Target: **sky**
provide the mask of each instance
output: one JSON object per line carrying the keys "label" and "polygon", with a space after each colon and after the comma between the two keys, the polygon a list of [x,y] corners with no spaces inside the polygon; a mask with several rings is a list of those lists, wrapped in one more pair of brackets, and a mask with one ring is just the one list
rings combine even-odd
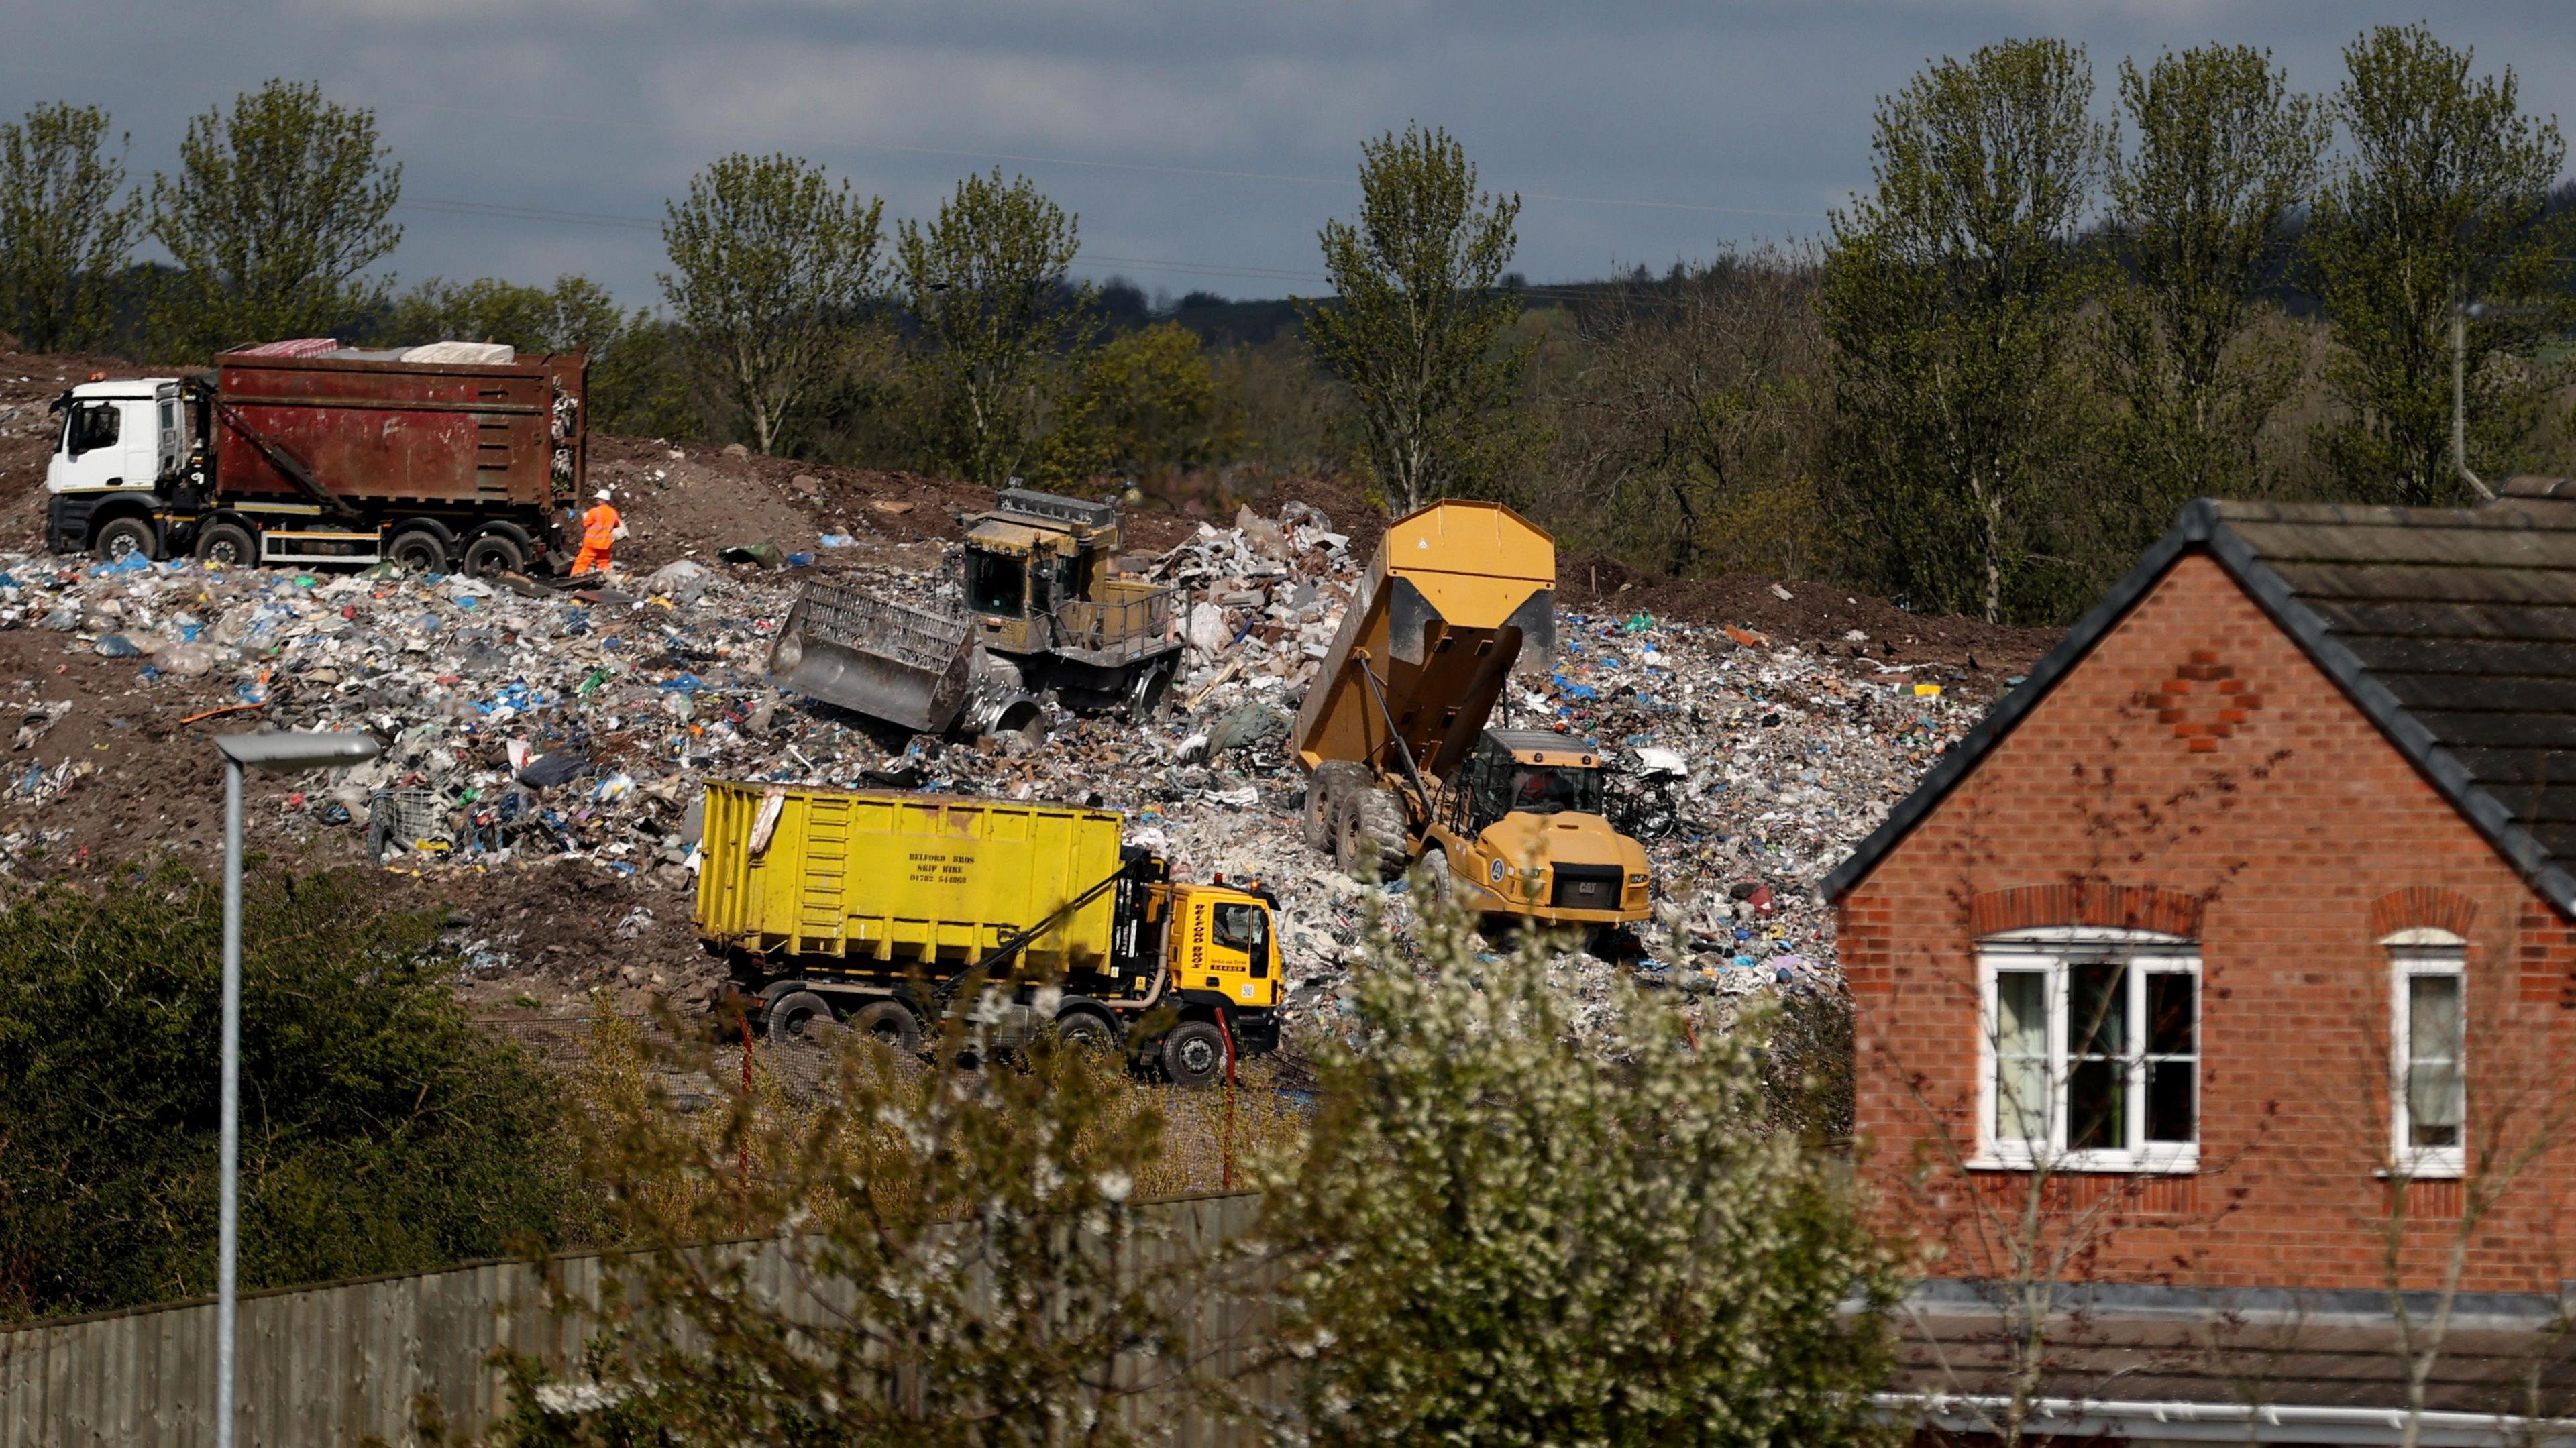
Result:
{"label": "sky", "polygon": [[2576,31],[2567,0],[2453,0],[2445,5],[2314,0],[1555,0],[1319,0],[1258,4],[1171,0],[382,0],[0,0],[0,118],[56,98],[105,106],[131,138],[134,174],[172,169],[185,122],[273,76],[318,82],[334,101],[371,108],[403,171],[402,246],[386,265],[399,279],[587,275],[633,306],[656,302],[661,207],[707,161],[736,150],[798,154],[886,201],[888,217],[925,217],[969,170],[1023,172],[1080,218],[1081,276],[1124,276],[1150,291],[1256,297],[1318,293],[1317,227],[1354,209],[1360,141],[1417,120],[1457,135],[1487,186],[1523,196],[1516,269],[1544,284],[1821,234],[1827,212],[1868,182],[1872,107],[1928,61],[2007,37],[2052,34],[2086,46],[2106,118],[2119,61],[2215,40],[2268,47],[2301,89],[2328,90],[2340,76],[2340,48],[2368,25],[2438,18],[2437,33],[2522,79],[2524,109],[2576,121]]}

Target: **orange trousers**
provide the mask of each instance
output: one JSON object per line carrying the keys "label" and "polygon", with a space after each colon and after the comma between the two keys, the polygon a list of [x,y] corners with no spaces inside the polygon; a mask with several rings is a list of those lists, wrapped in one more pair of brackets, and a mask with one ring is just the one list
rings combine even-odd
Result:
{"label": "orange trousers", "polygon": [[604,571],[610,564],[610,549],[585,546],[579,552],[572,571],[575,575],[597,571]]}

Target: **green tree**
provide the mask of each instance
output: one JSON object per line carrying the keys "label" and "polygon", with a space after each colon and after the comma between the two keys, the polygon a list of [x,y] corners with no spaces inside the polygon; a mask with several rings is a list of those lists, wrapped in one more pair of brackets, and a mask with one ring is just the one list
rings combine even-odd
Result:
{"label": "green tree", "polygon": [[835,187],[818,167],[787,155],[754,156],[740,152],[713,163],[691,180],[687,200],[667,202],[663,236],[674,271],[659,278],[676,320],[692,344],[709,385],[740,417],[752,445],[765,454],[781,452],[795,436],[807,405],[844,373],[864,317],[879,295],[883,200],[858,200],[845,181]]}
{"label": "green tree", "polygon": [[[1161,1439],[1122,1420],[1121,1399],[1179,1388],[1184,1366],[1179,1324],[1208,1267],[1139,1208],[1137,1187],[1161,1151],[1163,1116],[1115,1058],[1043,1039],[1002,1067],[965,1065],[975,1032],[959,1012],[938,1027],[926,1064],[856,1030],[791,1068],[810,1088],[792,1094],[766,1072],[746,1085],[702,1048],[628,1046],[629,1068],[603,1052],[611,1080],[588,1091],[585,1170],[610,1185],[621,1235],[640,1247],[611,1287],[587,1367],[607,1404],[552,1412],[535,1400],[529,1371],[503,1443],[778,1443],[814,1448],[1117,1448]],[[719,1103],[689,1115],[675,1110],[664,1083],[684,1079],[718,1082]],[[750,1251],[703,1246],[750,1239]],[[797,1284],[787,1301],[771,1285]]]}
{"label": "green tree", "polygon": [[531,355],[588,348],[590,425],[595,429],[660,436],[691,435],[698,423],[689,406],[689,366],[684,347],[666,322],[645,311],[623,313],[605,289],[579,275],[564,275],[550,289],[488,278],[458,284],[434,277],[396,299],[377,331],[387,342],[412,343],[449,339],[501,342]]}
{"label": "green tree", "polygon": [[2547,321],[2563,312],[2564,228],[2547,215],[2547,196],[2565,161],[2558,125],[2522,114],[2514,72],[2473,79],[2471,52],[2451,49],[2422,25],[2377,27],[2345,47],[2347,76],[2335,95],[2335,109],[2351,141],[2350,159],[2319,196],[2311,232],[2312,258],[2335,344],[2327,381],[2355,416],[2327,427],[2324,443],[2345,483],[2364,498],[2418,505],[2452,502],[2464,492],[2449,461],[2451,398],[2450,316],[2454,307],[2480,302],[2492,310],[2466,327],[2465,357],[2478,452],[2510,449],[2538,396],[2531,373],[2507,364],[2532,352]]}
{"label": "green tree", "polygon": [[1866,1439],[1886,1354],[1879,1312],[1842,1313],[1852,1295],[1883,1309],[1894,1289],[1889,1265],[1842,1171],[1769,1123],[1761,1063],[1746,1030],[1689,1036],[1669,998],[1616,987],[1598,1024],[1577,1028],[1565,965],[1534,938],[1495,958],[1458,917],[1433,914],[1407,949],[1381,930],[1349,985],[1343,1024],[1314,1042],[1317,1114],[1307,1154],[1271,1171],[1263,1237],[1284,1253],[1285,1347],[1313,1364],[1305,1385],[1310,1427],[1319,1443],[1771,1445]]}
{"label": "green tree", "polygon": [[1433,499],[1486,489],[1520,439],[1511,413],[1532,349],[1506,341],[1522,310],[1515,292],[1500,285],[1515,248],[1519,197],[1479,192],[1476,169],[1447,131],[1416,126],[1363,143],[1361,211],[1356,223],[1331,219],[1318,236],[1336,299],[1303,306],[1303,319],[1316,356],[1351,389],[1365,430],[1368,456],[1391,504],[1407,512]]}
{"label": "green tree", "polygon": [[379,331],[392,343],[415,343],[449,339],[503,343],[528,353],[560,353],[586,346],[600,351],[614,345],[629,323],[605,289],[578,275],[563,275],[550,288],[517,284],[490,277],[459,283],[432,277],[396,299]]}
{"label": "green tree", "polygon": [[[513,1047],[475,1029],[446,989],[453,967],[433,916],[383,911],[374,882],[355,873],[296,878],[261,872],[244,903],[241,1267],[245,1288],[429,1268],[563,1242],[578,1230],[580,1203],[549,1081]],[[0,1320],[121,1307],[212,1293],[214,1281],[221,945],[220,887],[175,866],[117,878],[95,893],[72,886],[38,889],[0,915]]]}
{"label": "green tree", "polygon": [[1821,302],[1834,346],[1848,526],[1872,582],[1917,608],[1977,612],[1994,621],[2020,600],[2044,530],[2052,410],[2062,391],[2060,372],[2090,280],[2073,247],[2107,151],[2107,135],[2088,117],[2092,75],[2082,49],[2054,39],[2010,40],[1932,66],[1876,109],[1872,192],[1833,216]]}
{"label": "green tree", "polygon": [[119,136],[117,156],[106,153],[109,115],[98,107],[54,103],[37,105],[18,123],[0,124],[0,326],[14,332],[28,349],[42,352],[96,345],[107,331],[113,281],[126,264],[140,227],[142,198],[124,195],[126,172],[122,154],[131,137]]}
{"label": "green tree", "polygon": [[1213,430],[1216,383],[1196,333],[1169,321],[1117,336],[1094,353],[1072,393],[1057,410],[1055,424],[1040,447],[1035,474],[1048,482],[1071,483],[1106,474],[1157,476],[1209,461],[1218,446]]}
{"label": "green tree", "polygon": [[1561,537],[1592,541],[1675,576],[1715,570],[1811,577],[1820,529],[1818,472],[1831,419],[1827,353],[1815,309],[1816,269],[1806,256],[1769,250],[1723,256],[1703,268],[1680,268],[1663,280],[1631,280],[1581,309],[1586,354],[1558,432],[1561,483],[1538,492],[1562,518]]}
{"label": "green tree", "polygon": [[2102,501],[2125,511],[2115,550],[2125,557],[2167,525],[2180,502],[2192,497],[2243,495],[2258,482],[2258,433],[2300,380],[2296,341],[2255,329],[2273,314],[2259,294],[2278,279],[2285,259],[2287,224],[2315,187],[2332,124],[2318,100],[2293,92],[2266,53],[2244,46],[2211,46],[2163,55],[2146,71],[2124,60],[2120,80],[2121,109],[2137,135],[2135,149],[2114,163],[2109,177],[2110,221],[2126,266],[2125,280],[2110,291],[2102,351],[2108,389],[2125,405],[2117,452],[2129,486]]}
{"label": "green tree", "polygon": [[1086,353],[1096,334],[1091,285],[1067,286],[1064,273],[1078,252],[1078,218],[1042,195],[1025,176],[1005,183],[998,170],[964,178],[928,225],[902,222],[898,246],[900,271],[922,333],[915,366],[932,414],[940,455],[959,474],[984,486],[998,486],[1019,471],[1062,379],[1063,361]]}
{"label": "green tree", "polygon": [[396,249],[403,229],[386,219],[400,197],[401,167],[379,143],[374,113],[326,102],[318,86],[275,80],[239,96],[229,117],[218,108],[191,120],[180,146],[181,169],[175,178],[154,174],[151,233],[171,254],[180,271],[155,308],[160,329],[173,345],[217,346],[330,332],[382,304],[388,287],[359,275]]}

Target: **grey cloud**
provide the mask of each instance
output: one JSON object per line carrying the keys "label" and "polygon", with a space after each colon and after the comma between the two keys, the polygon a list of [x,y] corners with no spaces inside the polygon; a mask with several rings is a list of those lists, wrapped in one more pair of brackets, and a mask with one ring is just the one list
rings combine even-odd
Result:
{"label": "grey cloud", "polygon": [[[1147,285],[1276,295],[1315,270],[1314,229],[1349,206],[1359,139],[1413,119],[1445,125],[1465,140],[1489,184],[1526,193],[1520,265],[1542,280],[1705,254],[1724,242],[1809,236],[1867,173],[1870,108],[1925,60],[2014,34],[2053,33],[2088,45],[2105,92],[2119,58],[2216,39],[2269,45],[2307,88],[2333,84],[2339,47],[2367,23],[2418,19],[2424,9],[2380,0],[1991,0],[1987,3],[1607,0],[1506,0],[1473,6],[1340,0],[1293,6],[1212,6],[1187,0],[894,0],[858,5],[787,0],[255,0],[195,9],[113,0],[69,6],[0,3],[0,115],[58,96],[107,104],[135,135],[138,170],[170,166],[184,119],[273,74],[320,80],[335,99],[377,107],[412,196],[651,219],[697,166],[723,151],[785,149],[819,161],[904,214],[925,213],[984,152],[1053,160],[1009,161],[1081,214],[1091,273],[1125,272]],[[588,273],[638,304],[652,300],[659,242],[649,228],[451,214],[415,205],[395,267],[406,277]],[[2558,2],[2446,6],[2438,28],[2520,74],[2532,110],[2562,112],[2576,96],[2576,36]],[[1184,263],[1196,269],[1156,270],[1108,257]]]}

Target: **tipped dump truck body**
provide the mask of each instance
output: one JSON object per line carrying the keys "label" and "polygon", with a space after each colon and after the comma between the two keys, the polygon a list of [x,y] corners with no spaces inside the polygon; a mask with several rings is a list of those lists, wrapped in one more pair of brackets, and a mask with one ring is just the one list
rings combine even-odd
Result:
{"label": "tipped dump truck body", "polygon": [[[737,983],[760,998],[773,1036],[790,1034],[794,1012],[824,1011],[893,1038],[910,1039],[942,1012],[946,989],[971,971],[1001,981],[1024,1030],[1066,1022],[1107,1035],[1160,1062],[1176,1080],[1203,1081],[1213,1066],[1207,1050],[1267,1051],[1277,1043],[1276,1010],[1284,991],[1271,899],[1259,890],[1171,881],[1161,860],[1122,846],[1122,818],[1113,812],[1017,801],[752,783],[708,783],[696,915],[701,941],[732,960]],[[1169,1011],[1169,1026],[1142,1038],[1138,1026]]]}
{"label": "tipped dump truck body", "polygon": [[1643,847],[1613,829],[1601,813],[1601,757],[1586,741],[1540,731],[1487,729],[1486,723],[1515,668],[1544,675],[1554,654],[1554,549],[1549,535],[1501,505],[1450,500],[1419,510],[1391,524],[1300,709],[1289,746],[1309,774],[1308,843],[1332,850],[1344,868],[1367,874],[1436,853],[1435,885],[1480,912],[1581,926],[1616,926],[1646,916],[1650,882]]}

